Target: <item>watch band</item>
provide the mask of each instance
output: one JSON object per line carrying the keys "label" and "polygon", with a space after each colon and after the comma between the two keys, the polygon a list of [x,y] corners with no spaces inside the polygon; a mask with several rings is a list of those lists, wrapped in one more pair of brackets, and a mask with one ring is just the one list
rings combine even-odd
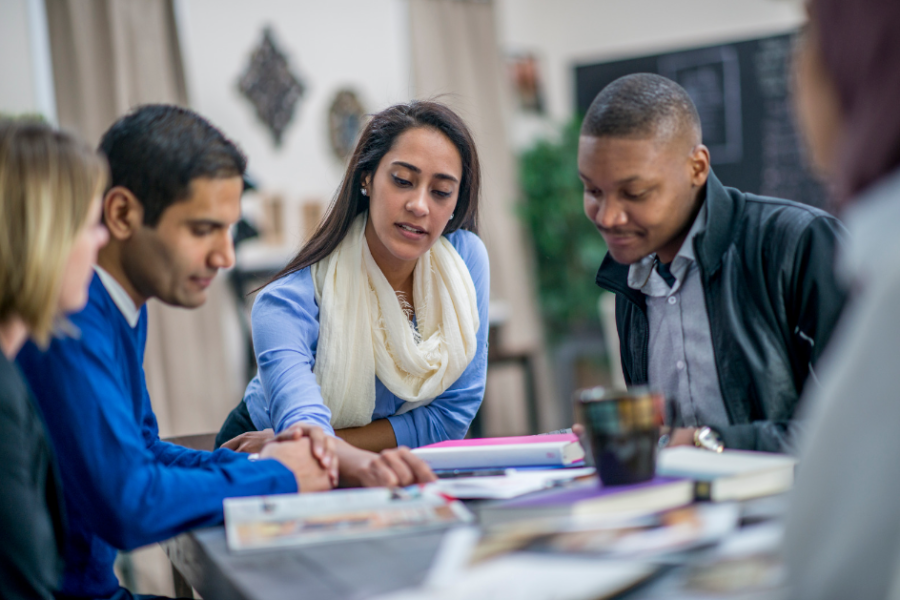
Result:
{"label": "watch band", "polygon": [[664,433],[660,435],[658,442],[658,449],[661,450],[666,447],[667,447],[670,440],[670,433]]}

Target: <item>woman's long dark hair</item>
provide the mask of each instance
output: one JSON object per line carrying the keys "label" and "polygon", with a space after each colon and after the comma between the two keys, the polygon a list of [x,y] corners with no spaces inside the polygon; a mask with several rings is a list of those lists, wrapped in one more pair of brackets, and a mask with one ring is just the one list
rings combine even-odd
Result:
{"label": "woman's long dark hair", "polygon": [[900,167],[900,55],[900,2],[893,0],[812,0],[809,4],[811,24],[817,33],[822,60],[836,87],[844,120],[844,133],[838,153],[836,169],[838,202],[845,203],[881,178]]}
{"label": "woman's long dark hair", "polygon": [[362,182],[367,175],[375,173],[380,162],[393,146],[399,136],[410,129],[424,127],[436,130],[444,134],[458,150],[462,165],[462,174],[456,208],[443,233],[447,234],[462,228],[477,233],[478,200],[480,191],[480,166],[473,138],[463,120],[447,106],[433,101],[413,101],[407,104],[394,105],[374,115],[364,129],[350,161],[341,185],[325,217],[311,238],[291,261],[265,285],[316,263],[331,254],[343,240],[356,216],[369,209],[369,198],[361,194]]}

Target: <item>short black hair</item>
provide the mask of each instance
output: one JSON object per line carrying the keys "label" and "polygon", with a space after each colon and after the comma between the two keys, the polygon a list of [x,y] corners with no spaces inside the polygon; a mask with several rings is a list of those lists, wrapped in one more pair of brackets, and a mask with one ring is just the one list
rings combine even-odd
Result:
{"label": "short black hair", "polygon": [[109,188],[120,186],[126,188],[134,194],[144,207],[143,224],[155,228],[166,208],[189,197],[191,181],[200,177],[223,178],[244,176],[247,160],[241,150],[220,131],[201,116],[187,109],[173,105],[153,104],[138,107],[112,125],[102,137],[99,148],[106,156],[109,162],[111,175]]}
{"label": "short black hair", "polygon": [[594,137],[646,137],[668,132],[674,133],[691,131],[696,133],[699,141],[701,134],[701,124],[695,105],[686,91],[677,83],[660,75],[648,73],[638,73],[625,76],[615,80],[600,91],[591,104],[583,121],[581,134]]}

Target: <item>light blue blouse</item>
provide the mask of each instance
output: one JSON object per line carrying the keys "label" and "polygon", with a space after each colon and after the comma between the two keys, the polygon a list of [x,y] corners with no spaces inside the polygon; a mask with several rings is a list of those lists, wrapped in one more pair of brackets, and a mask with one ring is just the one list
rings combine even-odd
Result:
{"label": "light blue blouse", "polygon": [[[247,387],[244,398],[252,420],[258,429],[272,428],[279,432],[298,422],[316,424],[333,435],[330,410],[325,406],[313,371],[319,330],[319,315],[310,268],[306,267],[267,286],[257,295],[252,311],[253,339],[259,370]],[[463,439],[483,399],[487,364],[489,284],[489,261],[484,245],[478,236],[465,230],[459,230],[446,236],[469,268],[476,292],[480,323],[477,333],[477,348],[473,360],[455,383],[431,403],[400,415],[394,414],[405,403],[376,379],[375,386],[376,400],[372,420],[387,418],[392,425],[398,445],[416,447],[450,439]]]}

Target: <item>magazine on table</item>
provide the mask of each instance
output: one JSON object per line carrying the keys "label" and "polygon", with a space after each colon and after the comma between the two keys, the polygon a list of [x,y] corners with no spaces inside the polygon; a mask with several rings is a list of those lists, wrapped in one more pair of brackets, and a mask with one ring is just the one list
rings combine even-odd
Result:
{"label": "magazine on table", "polygon": [[371,537],[449,527],[472,522],[474,517],[462,503],[419,488],[391,489],[385,487],[362,490],[341,490],[321,493],[276,495],[226,499],[224,503],[225,523],[228,546],[232,551],[295,546],[341,540]]}

